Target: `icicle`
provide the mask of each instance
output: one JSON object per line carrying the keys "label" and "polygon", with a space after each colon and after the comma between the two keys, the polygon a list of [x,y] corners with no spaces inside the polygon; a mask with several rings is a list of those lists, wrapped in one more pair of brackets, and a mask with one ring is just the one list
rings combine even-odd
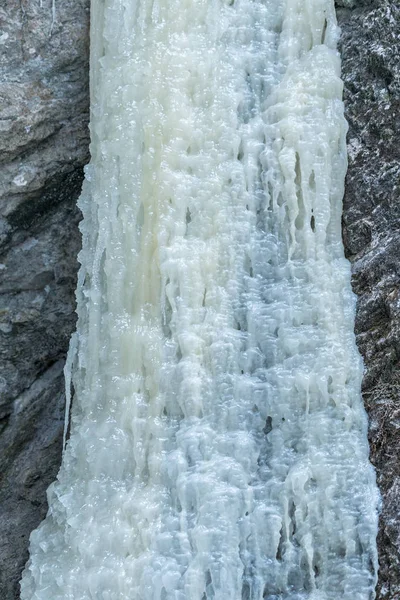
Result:
{"label": "icicle", "polygon": [[66,363],[64,368],[65,388],[66,401],[65,410],[65,415],[63,437],[63,452],[65,451],[68,429],[70,421],[70,414],[72,394],[71,395],[72,387],[72,371],[73,365],[77,351],[78,343],[78,337],[76,331],[71,337],[69,350],[67,356]]}

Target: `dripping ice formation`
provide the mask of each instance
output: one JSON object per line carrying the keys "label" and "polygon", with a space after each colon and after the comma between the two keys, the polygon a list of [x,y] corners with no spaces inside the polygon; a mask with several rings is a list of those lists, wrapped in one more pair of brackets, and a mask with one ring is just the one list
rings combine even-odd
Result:
{"label": "dripping ice formation", "polygon": [[377,568],[377,495],[374,472],[368,461],[367,423],[360,395],[362,366],[353,335],[354,308],[349,265],[343,255],[340,220],[346,160],[342,91],[333,0],[92,0],[91,39],[91,158],[81,198],[83,245],[78,287],[78,323],[67,363],[67,382],[73,381],[71,430],[58,479],[48,490],[49,510],[46,519],[31,536],[30,558],[21,583],[22,600],[364,600],[373,599]]}

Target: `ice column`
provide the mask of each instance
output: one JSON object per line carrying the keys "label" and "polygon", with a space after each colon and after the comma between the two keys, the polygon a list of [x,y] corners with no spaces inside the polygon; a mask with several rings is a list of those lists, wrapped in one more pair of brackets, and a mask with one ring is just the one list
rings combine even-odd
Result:
{"label": "ice column", "polygon": [[374,473],[368,461],[367,423],[360,395],[362,366],[354,340],[354,299],[350,286],[350,268],[343,254],[340,219],[346,161],[342,91],[333,0],[92,0],[91,39],[91,158],[81,198],[83,245],[78,290],[78,325],[69,356],[74,391],[70,434],[58,479],[48,491],[49,513],[31,537],[31,556],[22,581],[21,600],[372,600],[376,577],[377,496]]}

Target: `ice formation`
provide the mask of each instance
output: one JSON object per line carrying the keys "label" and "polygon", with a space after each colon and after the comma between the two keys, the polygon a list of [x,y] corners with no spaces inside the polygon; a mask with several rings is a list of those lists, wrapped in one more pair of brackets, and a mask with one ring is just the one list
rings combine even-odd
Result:
{"label": "ice formation", "polygon": [[70,351],[67,374],[74,387],[70,434],[58,479],[49,489],[49,513],[31,537],[30,558],[21,583],[23,600],[368,600],[374,597],[376,574],[377,495],[374,472],[368,460],[367,423],[360,395],[362,366],[354,340],[354,299],[341,240],[341,204],[346,166],[345,134],[334,0],[92,0],[91,41],[91,157],[81,198],[83,243],[78,289],[78,326]]}

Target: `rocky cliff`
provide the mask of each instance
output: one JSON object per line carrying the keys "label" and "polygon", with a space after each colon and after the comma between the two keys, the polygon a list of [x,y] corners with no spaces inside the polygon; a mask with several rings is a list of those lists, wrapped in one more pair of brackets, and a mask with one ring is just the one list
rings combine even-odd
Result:
{"label": "rocky cliff", "polygon": [[354,290],[358,297],[355,329],[359,349],[364,359],[365,373],[363,384],[363,396],[370,419],[371,459],[377,470],[377,479],[383,499],[379,538],[380,572],[377,598],[398,600],[400,596],[400,465],[399,457],[400,445],[400,4],[395,0],[379,0],[375,2],[341,2],[348,5],[338,9],[339,22],[342,28],[341,48],[343,63],[344,94],[347,119],[349,123],[348,144],[349,165],[344,202],[343,232],[346,254],[352,264]]}
{"label": "rocky cliff", "polygon": [[51,0],[3,0],[0,8],[0,245],[0,599],[15,600],[19,597],[18,579],[27,557],[28,537],[46,512],[46,488],[56,476],[60,463],[64,397],[63,364],[70,335],[75,325],[75,286],[80,238],[78,228],[79,214],[75,205],[83,178],[83,166],[88,160],[88,38],[89,0],[55,0],[55,14]]}
{"label": "rocky cliff", "polygon": [[[0,462],[0,587],[2,600],[17,600],[19,593],[18,579],[27,557],[28,535],[46,513],[45,490],[56,475],[60,463],[64,397],[63,364],[70,334],[75,326],[74,299],[79,243],[79,215],[75,205],[88,156],[88,0],[5,0],[0,8],[0,62],[3,75],[0,82]],[[340,0],[337,14],[342,30],[341,46],[348,127],[349,168],[344,203],[343,230],[346,252],[353,265],[353,285],[358,297],[356,336],[366,366],[363,391],[370,418],[371,455],[376,468],[383,501],[379,539],[380,562],[379,599],[396,600],[400,598],[400,518],[397,507],[400,500],[400,462],[396,459],[400,444],[400,202],[400,8],[396,0]]]}

